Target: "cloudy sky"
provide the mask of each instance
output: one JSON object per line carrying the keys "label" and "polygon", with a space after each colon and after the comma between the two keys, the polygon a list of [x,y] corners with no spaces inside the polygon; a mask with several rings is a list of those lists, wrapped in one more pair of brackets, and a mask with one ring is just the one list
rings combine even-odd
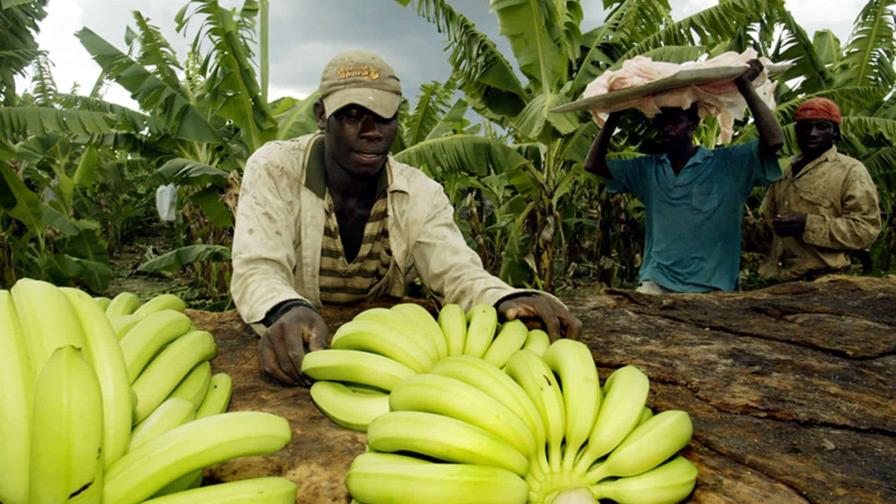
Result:
{"label": "cloudy sky", "polygon": [[[421,83],[433,80],[444,80],[451,74],[443,48],[444,40],[434,27],[418,16],[411,7],[403,8],[393,0],[271,0],[271,71],[270,96],[274,98],[286,95],[302,97],[316,89],[322,67],[331,56],[348,48],[365,48],[379,53],[396,69],[407,95],[413,96]],[[190,40],[174,31],[174,16],[187,0],[50,0],[39,38],[41,48],[48,51],[57,85],[66,90],[76,83],[85,91],[92,87],[100,70],[73,34],[85,25],[119,48],[124,48],[125,27],[133,24],[132,11],[139,10],[160,28],[182,57]],[[817,29],[831,28],[843,42],[848,38],[852,24],[866,0],[788,0],[786,5],[810,34]],[[451,5],[476,23],[477,27],[490,35],[502,51],[509,54],[509,45],[498,35],[497,20],[488,12],[486,0],[452,0]],[[677,19],[715,4],[717,0],[669,0],[673,6],[673,17]],[[583,29],[589,29],[599,25],[604,16],[601,0],[584,0],[585,18]],[[107,100],[135,107],[127,92],[114,84],[105,90]],[[220,0],[223,5],[240,5],[241,0]]]}

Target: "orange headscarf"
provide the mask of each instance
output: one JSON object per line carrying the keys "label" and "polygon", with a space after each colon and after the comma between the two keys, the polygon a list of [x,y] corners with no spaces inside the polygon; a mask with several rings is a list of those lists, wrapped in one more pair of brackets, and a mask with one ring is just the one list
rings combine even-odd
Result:
{"label": "orange headscarf", "polygon": [[806,120],[826,120],[831,121],[838,125],[842,123],[842,118],[840,109],[834,102],[826,98],[820,97],[815,97],[805,101],[796,109],[794,117],[795,121]]}

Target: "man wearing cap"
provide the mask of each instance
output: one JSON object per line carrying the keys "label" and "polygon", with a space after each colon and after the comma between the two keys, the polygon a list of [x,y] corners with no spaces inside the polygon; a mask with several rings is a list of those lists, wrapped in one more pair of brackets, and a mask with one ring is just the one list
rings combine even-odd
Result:
{"label": "man wearing cap", "polygon": [[442,187],[415,168],[395,161],[387,155],[397,132],[401,87],[393,69],[379,57],[366,51],[350,51],[334,57],[324,69],[319,90],[322,98],[313,107],[322,133],[265,144],[247,161],[236,218],[231,291],[240,315],[260,333],[259,360],[265,373],[286,384],[302,383],[301,362],[305,352],[324,348],[331,332],[316,309],[322,304],[348,304],[375,297],[404,295],[406,286],[417,277],[445,303],[458,303],[466,309],[478,303],[494,305],[503,319],[519,319],[545,328],[552,337],[577,337],[582,325],[559,300],[543,292],[514,289],[485,271],[477,254],[469,248],[454,221],[454,211]]}
{"label": "man wearing cap", "polygon": [[792,159],[790,169],[783,178],[770,187],[761,206],[762,219],[771,225],[774,235],[769,253],[760,269],[760,275],[775,281],[803,279],[810,280],[820,275],[845,269],[849,264],[849,252],[865,249],[871,245],[880,231],[881,221],[877,190],[867,170],[861,162],[838,152],[834,142],[840,138],[841,111],[833,101],[819,97],[807,100],[798,107],[795,113],[797,143],[801,153]]}
{"label": "man wearing cap", "polygon": [[593,144],[584,165],[586,170],[604,177],[611,192],[632,193],[644,203],[646,235],[643,260],[639,273],[638,293],[663,294],[675,292],[733,291],[738,283],[741,247],[741,226],[744,204],[754,185],[771,183],[781,175],[776,152],[784,143],[783,133],[772,112],[761,100],[752,84],[763,68],[758,60],[751,60],[750,67],[734,81],[753,116],[759,136],[758,141],[709,150],[694,143],[694,133],[700,122],[697,103],[688,109],[665,107],[651,120],[656,154],[629,159],[607,160],[611,137],[620,119],[620,112],[612,112]]}

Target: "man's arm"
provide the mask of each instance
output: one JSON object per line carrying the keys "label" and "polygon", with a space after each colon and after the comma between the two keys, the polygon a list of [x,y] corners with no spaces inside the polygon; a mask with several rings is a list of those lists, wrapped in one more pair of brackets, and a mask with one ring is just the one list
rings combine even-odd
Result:
{"label": "man's arm", "polygon": [[613,112],[609,116],[600,132],[593,142],[585,161],[584,168],[587,171],[608,179],[612,179],[612,175],[607,164],[607,156],[612,135],[617,127],[621,116],[621,112]]}
{"label": "man's arm", "polygon": [[735,80],[736,86],[748,105],[757,127],[759,138],[760,155],[765,157],[772,156],[784,145],[784,134],[773,113],[760,98],[751,81],[759,75],[762,67],[760,62],[754,59],[749,62],[750,68]]}

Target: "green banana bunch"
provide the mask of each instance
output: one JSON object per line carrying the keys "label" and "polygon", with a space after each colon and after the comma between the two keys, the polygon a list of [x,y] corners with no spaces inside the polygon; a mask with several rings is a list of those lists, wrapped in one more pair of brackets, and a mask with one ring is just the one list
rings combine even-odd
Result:
{"label": "green banana bunch", "polygon": [[207,361],[215,356],[217,349],[213,336],[205,331],[193,331],[176,339],[161,351],[149,364],[133,383],[132,387],[138,399],[134,419],[134,423],[140,422],[145,418],[166,399],[193,367],[202,362]]}
{"label": "green banana bunch", "polygon": [[207,394],[211,381],[211,364],[207,361],[203,361],[196,365],[178,385],[167,398],[180,398],[188,401],[194,406],[194,410],[198,410]]}
{"label": "green banana bunch", "polygon": [[528,336],[528,329],[522,321],[518,320],[512,320],[503,324],[482,359],[499,368],[503,368],[511,355],[522,348],[526,341]]}
{"label": "green banana bunch", "polygon": [[152,298],[134,310],[133,313],[142,317],[146,317],[154,313],[165,310],[173,310],[179,312],[184,312],[187,306],[182,299],[175,295],[171,294],[162,294]]}
{"label": "green banana bunch", "polygon": [[287,421],[279,416],[258,412],[232,412],[198,419],[175,428],[147,441],[128,453],[111,466],[107,472],[103,498],[104,504],[136,504],[150,497],[174,479],[204,467],[242,456],[270,454],[282,448],[291,438],[291,430]]}
{"label": "green banana bunch", "polygon": [[163,347],[187,332],[192,324],[188,316],[174,310],[163,310],[150,313],[122,337],[120,341],[121,348],[128,371],[130,383],[134,382],[149,362],[159,351]]}
{"label": "green banana bunch", "polygon": [[204,503],[227,504],[294,504],[296,496],[296,485],[286,479],[278,477],[267,477],[250,479],[214,485],[171,494],[144,501],[143,504],[187,504]]}
{"label": "green banana bunch", "polygon": [[402,381],[389,396],[390,411],[415,411],[439,414],[463,421],[483,429],[499,437],[511,445],[528,458],[534,457],[536,451],[535,438],[523,420],[515,413],[478,388],[453,378],[435,374],[419,374]]}
{"label": "green banana bunch", "polygon": [[368,390],[362,391],[339,382],[317,381],[311,387],[309,392],[313,402],[323,413],[335,423],[345,428],[363,432],[374,419],[389,412],[389,395],[385,392],[377,392]]}
{"label": "green banana bunch", "polygon": [[205,397],[196,412],[196,417],[201,418],[212,415],[219,414],[226,412],[229,406],[232,393],[232,378],[227,374],[222,372],[214,374],[211,378],[207,393]]}
{"label": "green banana bunch", "polygon": [[415,374],[414,370],[395,360],[378,354],[356,350],[327,349],[309,353],[302,359],[302,373],[316,380],[348,382],[361,384],[389,391],[402,380]]}
{"label": "green banana bunch", "polygon": [[79,348],[84,347],[84,339],[77,317],[68,301],[58,288],[47,282],[24,278],[19,280],[10,290],[20,323],[27,336],[24,340],[31,364],[31,371],[36,374],[40,372],[50,355],[58,348],[69,345]]}
{"label": "green banana bunch", "polygon": [[438,323],[424,307],[414,303],[401,303],[393,306],[391,309],[406,317],[417,330],[421,331],[430,339],[431,343],[437,352],[438,359],[445,358],[448,354],[448,348],[446,339]]}
{"label": "green banana bunch", "polygon": [[528,489],[525,481],[512,472],[498,467],[468,464],[428,463],[420,464],[354,464],[346,476],[346,484],[353,497],[359,502],[405,504],[524,504],[527,499]]}
{"label": "green banana bunch", "polygon": [[117,339],[119,340],[135,325],[140,322],[144,318],[137,315],[130,314],[126,315],[121,315],[110,317],[109,320]]}
{"label": "green banana bunch", "polygon": [[433,360],[425,347],[418,340],[405,337],[403,333],[397,332],[388,325],[376,320],[360,320],[356,319],[341,325],[334,334],[330,347],[336,349],[347,349],[365,351],[381,355],[395,360],[417,372],[424,372],[432,366]]}
{"label": "green banana bunch", "polygon": [[188,422],[197,418],[193,402],[178,398],[168,398],[145,419],[134,427],[130,439],[129,451],[133,450],[145,442]]}
{"label": "green banana bunch", "polygon": [[526,475],[528,468],[528,459],[511,445],[492,433],[471,424],[446,416],[414,411],[398,411],[386,413],[374,419],[367,428],[368,445],[374,450],[386,452],[411,452],[450,462],[485,465],[503,468],[521,476]]}
{"label": "green banana bunch", "polygon": [[100,503],[97,487],[103,471],[103,406],[100,385],[93,370],[84,358],[80,349],[68,345],[56,349],[43,366],[34,387],[30,454],[29,461],[29,504],[57,504],[67,502],[71,496],[82,494],[96,497],[83,501]]}
{"label": "green banana bunch", "polygon": [[635,476],[603,481],[589,488],[596,499],[610,499],[620,504],[672,504],[681,501],[689,496],[695,485],[698,472],[696,467],[684,457],[679,456],[662,465],[651,470]]}
{"label": "green banana bunch", "polygon": [[103,311],[108,307],[111,302],[111,298],[106,297],[102,296],[92,297],[93,302]]}
{"label": "green banana bunch", "polygon": [[8,291],[0,289],[0,476],[0,502],[8,504],[28,504],[28,465],[30,446],[31,415],[34,374],[31,369],[25,345],[25,335],[19,322],[12,297]]}
{"label": "green banana bunch", "polygon": [[105,315],[110,319],[115,317],[134,314],[132,313],[140,307],[140,300],[135,294],[128,292],[121,292],[114,297],[105,309]]}
{"label": "green banana bunch", "polygon": [[467,330],[467,324],[466,315],[462,307],[456,304],[447,304],[441,309],[437,320],[440,327],[445,338],[449,356],[464,354],[464,349]]}
{"label": "green banana bunch", "polygon": [[472,307],[468,315],[469,319],[464,347],[464,354],[479,358],[482,358],[486,353],[495,336],[498,321],[496,309],[492,305],[479,304]]}
{"label": "green banana bunch", "polygon": [[352,320],[357,321],[369,321],[381,324],[391,329],[394,338],[410,342],[424,352],[427,369],[440,358],[434,342],[427,333],[421,331],[419,327],[415,325],[414,321],[398,311],[385,308],[371,308],[360,313]]}
{"label": "green banana bunch", "polygon": [[89,295],[77,289],[62,287],[61,291],[72,305],[80,323],[84,337],[86,356],[97,376],[102,394],[103,428],[103,453],[105,468],[118,459],[128,450],[133,407],[128,382],[127,368],[117,339],[104,312],[93,301]]}
{"label": "green banana bunch", "polygon": [[523,348],[531,351],[540,356],[544,354],[551,344],[549,335],[544,331],[540,329],[534,329],[529,331],[526,341]]}

